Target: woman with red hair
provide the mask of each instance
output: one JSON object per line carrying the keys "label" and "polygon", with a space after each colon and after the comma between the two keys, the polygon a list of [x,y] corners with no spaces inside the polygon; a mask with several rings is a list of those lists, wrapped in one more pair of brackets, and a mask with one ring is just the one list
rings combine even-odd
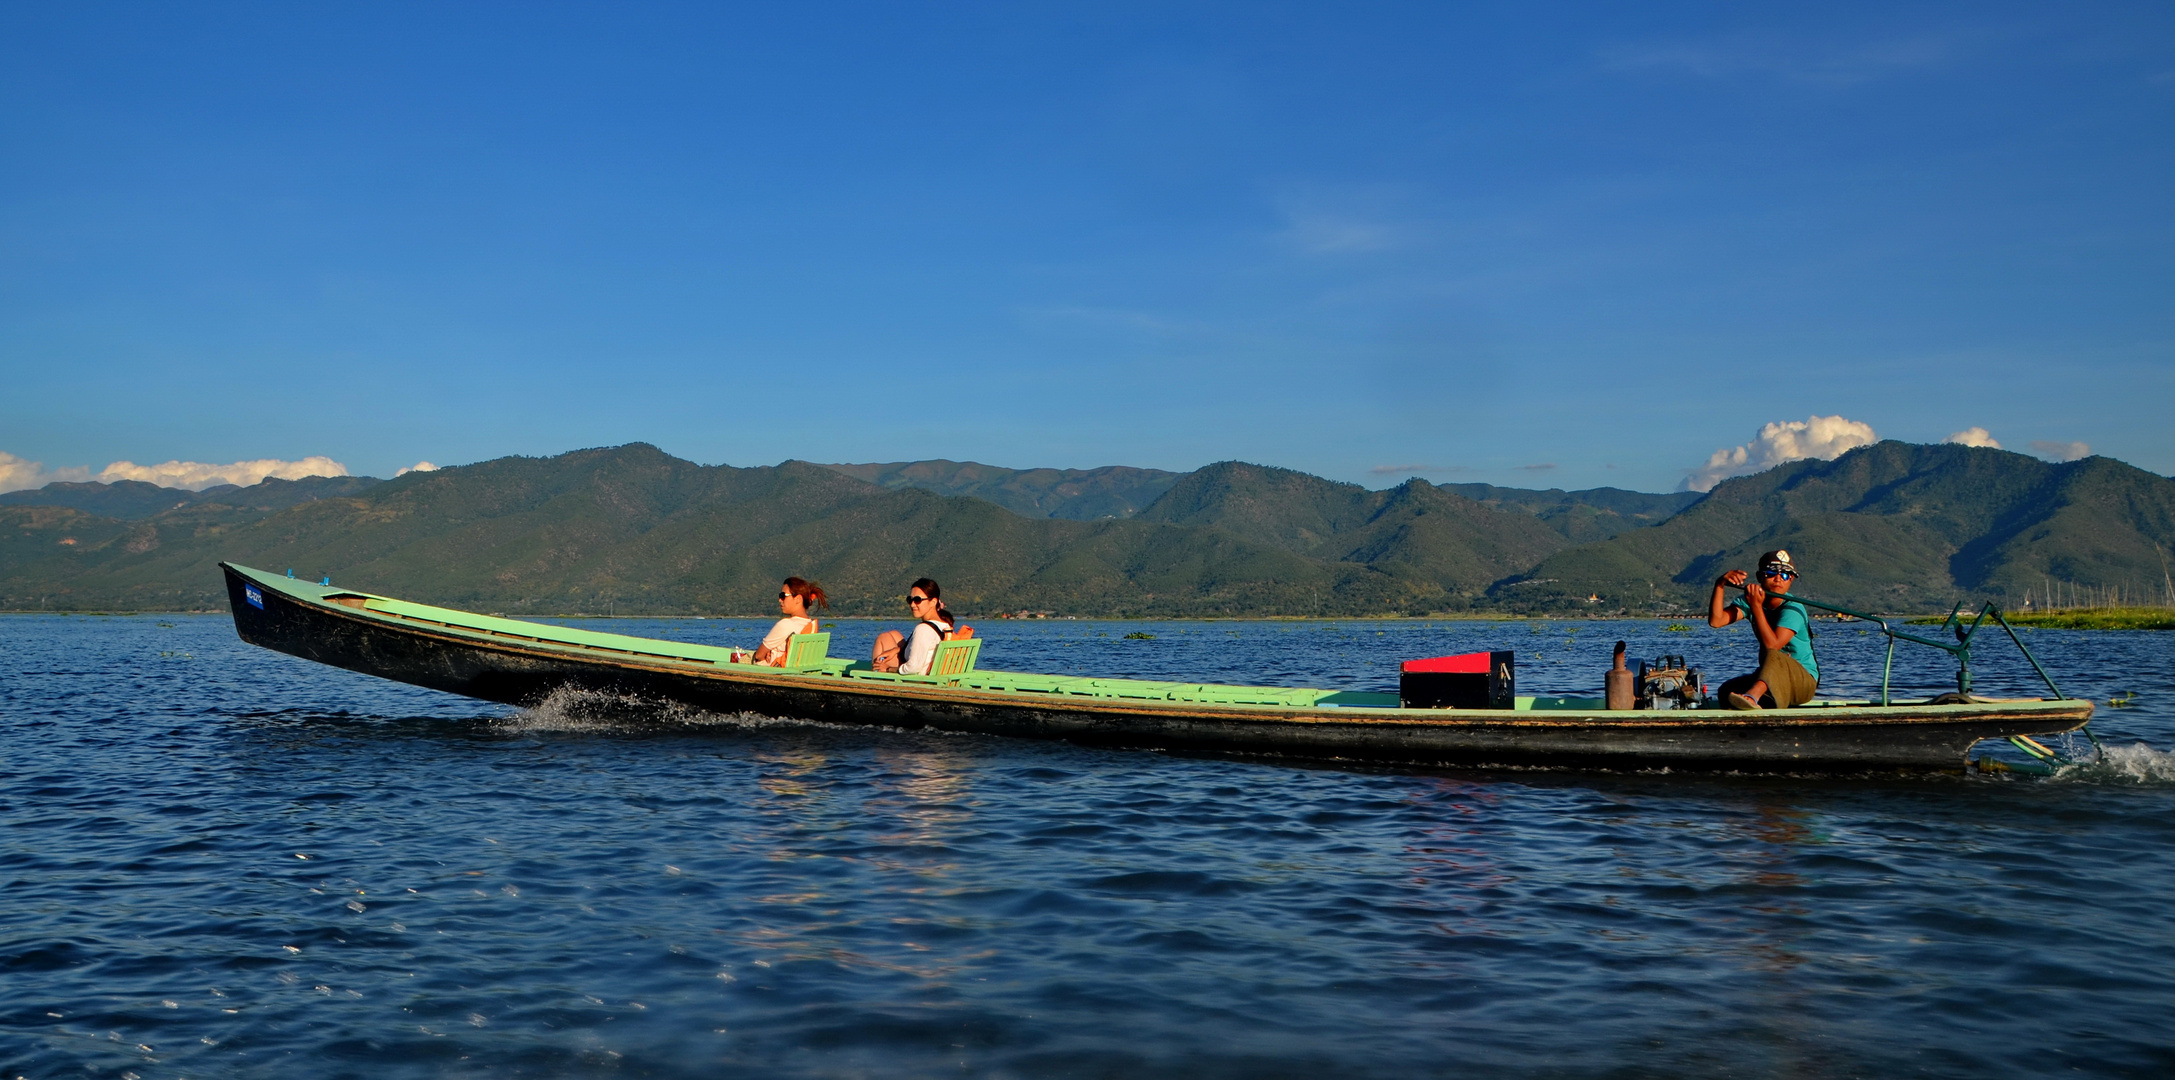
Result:
{"label": "woman with red hair", "polygon": [[783,667],[788,649],[788,638],[797,634],[813,634],[819,632],[819,623],[812,613],[817,606],[827,609],[827,595],[819,585],[795,576],[784,580],[778,599],[782,617],[766,635],[753,657],[754,664]]}

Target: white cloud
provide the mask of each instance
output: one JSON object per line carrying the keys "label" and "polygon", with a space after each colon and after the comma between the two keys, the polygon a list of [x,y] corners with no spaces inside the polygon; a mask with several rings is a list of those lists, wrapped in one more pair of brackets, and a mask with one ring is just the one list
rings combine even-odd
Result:
{"label": "white cloud", "polygon": [[42,486],[38,479],[42,472],[42,463],[28,461],[10,453],[0,452],[0,492],[11,491]]}
{"label": "white cloud", "polygon": [[[347,476],[349,470],[341,463],[320,455],[296,460],[264,459],[220,465],[176,460],[145,467],[126,460],[114,462],[95,474],[85,465],[48,470],[43,465],[0,450],[0,492],[38,488],[54,482],[68,482],[137,480],[167,487],[200,490],[221,484],[253,485],[269,477],[296,479],[311,476]],[[424,461],[416,469],[436,468]]]}
{"label": "white cloud", "polygon": [[1789,462],[1810,458],[1831,460],[1854,448],[1873,444],[1879,440],[1870,425],[1839,416],[1813,416],[1804,421],[1781,421],[1764,424],[1753,441],[1742,446],[1716,450],[1703,467],[1690,471],[1680,490],[1706,492],[1726,478],[1755,473]]}
{"label": "white cloud", "polygon": [[1301,250],[1316,254],[1360,253],[1383,251],[1400,245],[1401,234],[1390,226],[1356,217],[1324,213],[1289,214],[1284,239]]}
{"label": "white cloud", "polygon": [[348,468],[325,456],[312,456],[297,460],[263,459],[222,464],[175,461],[149,466],[141,466],[129,461],[115,462],[102,469],[97,478],[101,481],[136,480],[169,487],[199,490],[223,484],[251,486],[267,478],[296,479],[313,476],[349,476]]}
{"label": "white cloud", "polygon": [[1739,33],[1699,39],[1642,42],[1605,50],[1601,56],[1603,68],[1618,72],[1661,72],[1706,79],[1766,78],[1833,87],[1848,87],[1949,66],[1988,43],[1984,34],[1944,33],[1870,39],[1854,42],[1825,42],[1772,35]]}
{"label": "white cloud", "polygon": [[1425,224],[1414,220],[1408,208],[1408,193],[1395,187],[1379,185],[1308,185],[1285,188],[1271,196],[1285,223],[1276,239],[1288,247],[1309,255],[1344,255],[1383,252],[1407,246],[1427,231]]}
{"label": "white cloud", "polygon": [[1944,443],[1975,447],[2000,449],[2001,445],[1986,428],[1975,426],[1948,435],[1943,441]]}
{"label": "white cloud", "polygon": [[2059,462],[2076,461],[2091,455],[2090,445],[2080,441],[2068,442],[2035,440],[2029,443],[2034,453],[2044,458]]}
{"label": "white cloud", "polygon": [[66,467],[55,470],[46,470],[42,462],[31,461],[0,450],[0,493],[41,487],[54,482],[80,482],[90,479],[90,470],[86,467]]}
{"label": "white cloud", "polygon": [[401,476],[413,472],[426,472],[437,471],[440,467],[426,460],[422,460],[410,467],[402,468],[396,471],[395,476]]}

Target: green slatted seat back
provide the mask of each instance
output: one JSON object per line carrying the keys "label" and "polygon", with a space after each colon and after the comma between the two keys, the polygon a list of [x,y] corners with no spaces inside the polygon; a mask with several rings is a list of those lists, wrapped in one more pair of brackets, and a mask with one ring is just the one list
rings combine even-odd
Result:
{"label": "green slatted seat back", "polygon": [[794,670],[807,670],[821,667],[826,658],[831,635],[827,632],[810,634],[794,634],[787,639],[787,650],[783,667]]}
{"label": "green slatted seat back", "polygon": [[942,642],[938,645],[933,658],[929,674],[941,678],[954,678],[966,675],[974,670],[982,640],[976,637],[962,640],[956,639]]}

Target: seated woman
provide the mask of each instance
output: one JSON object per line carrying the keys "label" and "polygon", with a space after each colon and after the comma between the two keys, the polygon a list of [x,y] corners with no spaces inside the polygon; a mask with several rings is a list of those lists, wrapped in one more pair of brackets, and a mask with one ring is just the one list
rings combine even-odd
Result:
{"label": "seated woman", "polygon": [[827,608],[827,596],[820,586],[796,576],[785,579],[778,600],[783,617],[773,626],[756,651],[752,663],[783,667],[788,649],[788,637],[797,634],[811,634],[819,632],[819,622],[810,614],[813,607]]}
{"label": "seated woman", "polygon": [[[1787,550],[1776,550],[1761,555],[1757,580],[1749,580],[1744,570],[1731,570],[1715,582],[1710,601],[1710,626],[1720,628],[1749,617],[1760,646],[1758,672],[1729,680],[1717,689],[1730,709],[1792,708],[1813,699],[1820,671],[1811,644],[1809,613],[1803,605],[1786,597],[1798,574]],[[1730,586],[1743,587],[1744,597],[1724,603],[1724,588]]]}
{"label": "seated woman", "polygon": [[885,631],[876,638],[872,660],[877,671],[894,671],[904,674],[927,674],[930,668],[938,645],[953,633],[955,623],[950,612],[942,605],[940,587],[932,579],[923,578],[915,581],[908,591],[906,598],[911,614],[918,620],[909,637],[896,630]]}

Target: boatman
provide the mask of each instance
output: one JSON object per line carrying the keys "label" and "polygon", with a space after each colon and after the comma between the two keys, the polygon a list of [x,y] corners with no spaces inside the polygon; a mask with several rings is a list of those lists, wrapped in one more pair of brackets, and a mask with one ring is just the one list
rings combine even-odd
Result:
{"label": "boatman", "polygon": [[[1749,580],[1745,570],[1730,570],[1715,582],[1710,601],[1710,627],[1722,628],[1748,617],[1760,644],[1758,672],[1726,681],[1718,690],[1729,708],[1739,710],[1795,707],[1812,699],[1817,688],[1818,666],[1812,647],[1809,614],[1805,606],[1786,597],[1798,573],[1787,550],[1773,550],[1760,556],[1757,580]],[[1742,587],[1743,597],[1725,602],[1725,588]]]}

